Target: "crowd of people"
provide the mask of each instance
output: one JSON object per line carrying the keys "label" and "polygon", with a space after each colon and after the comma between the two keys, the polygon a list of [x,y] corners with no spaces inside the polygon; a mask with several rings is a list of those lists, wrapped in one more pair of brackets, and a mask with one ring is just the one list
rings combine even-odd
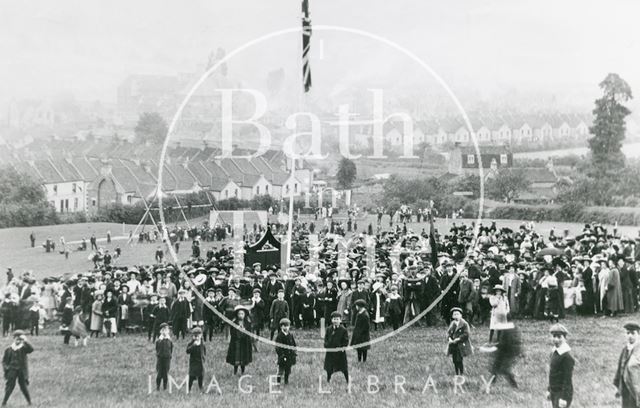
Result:
{"label": "crowd of people", "polygon": [[[532,223],[524,223],[516,230],[495,225],[453,224],[448,232],[435,230],[431,213],[425,213],[431,222],[430,230],[412,231],[410,218],[388,229],[370,224],[365,232],[349,234],[333,219],[318,227],[312,222],[294,222],[291,263],[287,265],[254,264],[238,270],[237,251],[218,237],[218,227],[170,231],[171,243],[191,241],[191,256],[182,263],[171,262],[159,246],[154,263],[126,267],[94,259],[94,268],[77,276],[51,276],[37,283],[31,273],[9,278],[1,305],[4,336],[19,328],[37,336],[43,322],[59,322],[66,344],[72,337],[86,345],[88,336],[116,337],[123,333],[145,332],[148,340],[166,339],[169,327],[177,338],[198,334],[198,358],[205,354],[204,343],[219,335],[231,341],[226,361],[243,373],[256,347],[256,340],[237,329],[236,325],[260,337],[263,331],[289,343],[295,342],[288,330],[282,332],[283,322],[297,329],[326,328],[325,343],[346,346],[341,329],[353,328],[351,344],[368,343],[370,330],[395,329],[411,321],[417,325],[436,326],[442,321],[449,326],[449,336],[453,342],[458,332],[469,332],[459,321],[476,328],[488,324],[488,343],[500,344],[517,319],[541,319],[557,322],[567,314],[612,316],[634,313],[638,307],[638,275],[640,253],[636,247],[640,239],[621,236],[596,224],[586,225],[579,236],[570,236],[567,231],[538,234]],[[269,227],[276,235],[285,233],[287,225],[245,227],[243,237],[250,244]],[[462,375],[465,350],[462,346],[459,351],[453,350],[455,372]],[[368,345],[358,349],[358,359],[366,362]],[[284,365],[280,371],[286,383],[291,369]],[[329,371],[344,371],[341,361]],[[201,382],[197,372],[193,380]]]}

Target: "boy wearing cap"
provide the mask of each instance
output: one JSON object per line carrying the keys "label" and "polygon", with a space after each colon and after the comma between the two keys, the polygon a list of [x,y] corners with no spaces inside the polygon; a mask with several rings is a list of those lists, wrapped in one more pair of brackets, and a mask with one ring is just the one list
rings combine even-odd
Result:
{"label": "boy wearing cap", "polygon": [[170,318],[170,313],[169,309],[166,304],[166,297],[160,296],[158,301],[158,305],[153,308],[151,315],[152,320],[153,318],[153,341],[155,342],[157,336],[159,335],[160,329],[163,323],[168,323]]}
{"label": "boy wearing cap", "polygon": [[355,303],[359,300],[363,300],[365,303],[365,308],[368,309],[369,305],[369,292],[365,290],[365,281],[361,279],[357,283],[357,290],[353,291],[351,297],[351,303],[350,307],[351,317],[351,324],[355,324],[356,316],[358,310]]}
{"label": "boy wearing cap", "polygon": [[[284,376],[284,384],[288,384],[292,366],[296,364],[296,357],[297,357],[295,349],[283,348],[276,345],[276,353],[278,358],[277,363],[278,367],[277,382],[280,384]],[[280,345],[284,345],[292,347],[296,347],[296,343],[294,338],[290,331],[291,322],[288,318],[282,318],[279,323],[280,329],[276,337],[275,342]]]}
{"label": "boy wearing cap", "polygon": [[447,332],[448,340],[447,355],[451,355],[456,375],[463,375],[464,373],[463,358],[471,354],[472,350],[470,340],[470,331],[468,323],[462,318],[462,309],[458,307],[454,307],[451,312],[452,321]]}
{"label": "boy wearing cap", "polygon": [[195,380],[197,380],[200,391],[203,390],[204,366],[206,351],[205,345],[203,344],[202,337],[202,331],[198,326],[192,330],[193,339],[188,343],[186,351],[189,356],[189,377],[188,390],[190,391]]}
{"label": "boy wearing cap", "polygon": [[202,312],[204,324],[203,335],[203,339],[206,343],[207,337],[211,342],[213,339],[213,334],[215,330],[216,324],[216,316],[214,311],[209,308],[209,306],[216,308],[218,307],[218,302],[215,298],[215,290],[212,288],[207,290],[206,304],[202,304]]}
{"label": "boy wearing cap", "polygon": [[187,332],[187,323],[191,313],[191,306],[189,302],[185,297],[186,290],[181,288],[178,292],[178,297],[171,307],[171,318],[174,334],[177,340],[181,332],[183,340]]}
{"label": "boy wearing cap", "polygon": [[152,294],[148,305],[144,307],[143,312],[143,320],[145,327],[147,331],[148,341],[151,341],[153,335],[154,327],[154,323],[153,312],[158,304],[158,295]]}
{"label": "boy wearing cap", "polygon": [[640,326],[636,323],[626,323],[623,328],[626,330],[627,344],[623,349],[620,356],[616,373],[614,379],[614,384],[617,388],[616,397],[622,397],[622,407],[637,407],[640,400],[640,349],[638,341],[640,337]]}
{"label": "boy wearing cap", "polygon": [[572,378],[573,370],[575,362],[570,353],[571,350],[566,341],[566,337],[568,333],[567,329],[561,324],[555,324],[549,329],[554,347],[550,358],[549,379],[549,383],[547,397],[552,403],[552,408],[565,408],[570,407],[572,400],[573,393]]}
{"label": "boy wearing cap", "polygon": [[[265,304],[261,297],[261,291],[258,287],[253,290],[252,306],[251,311],[252,328],[254,333],[258,336],[260,336],[260,333],[263,327],[263,323],[265,311]],[[253,350],[257,352],[257,347],[256,345],[257,341],[253,338]]]}
{"label": "boy wearing cap", "polygon": [[289,318],[289,307],[288,303],[284,300],[284,289],[280,288],[278,291],[277,298],[272,302],[270,310],[270,323],[271,330],[270,335],[270,339],[273,339],[274,334],[278,329],[279,321],[284,318]]}
{"label": "boy wearing cap", "polygon": [[[334,349],[348,346],[349,342],[349,338],[348,333],[345,327],[341,325],[342,318],[340,313],[336,311],[331,314],[331,324],[327,330],[324,340],[324,349]],[[347,383],[349,382],[348,367],[346,351],[327,351],[325,354],[324,368],[327,374],[327,381],[329,383],[334,372],[342,372]]]}
{"label": "boy wearing cap", "polygon": [[166,390],[168,381],[168,373],[170,369],[171,357],[172,359],[173,344],[170,338],[169,329],[169,325],[165,322],[160,325],[160,335],[155,344],[157,361],[156,366],[157,375],[156,382],[157,390],[160,390],[160,386],[162,382],[163,390]]}
{"label": "boy wearing cap", "polygon": [[402,323],[404,307],[402,299],[398,292],[398,286],[392,285],[389,293],[385,301],[386,305],[386,312],[390,322],[394,331],[398,329]]}
{"label": "boy wearing cap", "polygon": [[28,376],[28,356],[34,349],[26,339],[25,334],[22,330],[17,330],[13,333],[14,341],[5,351],[2,362],[3,366],[5,381],[5,393],[2,405],[5,406],[15,387],[17,381],[22,392],[29,405],[31,405],[31,400],[28,388],[29,381]]}

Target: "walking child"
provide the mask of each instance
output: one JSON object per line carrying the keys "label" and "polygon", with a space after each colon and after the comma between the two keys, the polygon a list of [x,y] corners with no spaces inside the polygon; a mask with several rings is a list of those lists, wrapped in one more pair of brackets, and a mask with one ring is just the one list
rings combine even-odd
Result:
{"label": "walking child", "polygon": [[170,313],[169,309],[166,304],[166,297],[160,296],[158,305],[153,309],[151,316],[153,319],[153,341],[155,341],[157,336],[159,335],[160,329],[163,323],[169,323]]}
{"label": "walking child", "polygon": [[270,339],[273,339],[274,335],[278,329],[278,325],[280,320],[284,318],[289,318],[289,306],[284,297],[285,293],[283,288],[280,288],[277,293],[277,298],[272,302],[270,310],[270,326],[271,330],[270,335]]}
{"label": "walking child", "polygon": [[[341,325],[342,317],[340,313],[334,310],[331,315],[331,324],[327,329],[324,340],[324,349],[334,349],[348,346],[349,340],[347,329]],[[327,351],[325,354],[324,368],[327,374],[327,381],[329,383],[334,372],[342,372],[347,383],[349,383],[348,366],[346,351]]]}
{"label": "walking child", "polygon": [[368,343],[370,340],[370,320],[366,301],[359,299],[353,304],[356,308],[355,318],[355,322],[351,340],[351,345],[357,346],[356,347],[358,362],[366,362],[367,358],[367,354],[370,347]]}
{"label": "walking child", "polygon": [[204,365],[206,353],[206,349],[202,339],[202,332],[201,328],[197,327],[192,330],[192,339],[187,346],[186,352],[189,354],[189,380],[188,389],[190,393],[194,381],[197,380],[200,391],[203,391]]}
{"label": "walking child", "polygon": [[[296,359],[297,355],[295,349],[292,349],[276,346],[278,373],[277,382],[280,384],[284,378],[284,385],[288,384],[292,366],[296,364]],[[279,321],[280,326],[280,330],[275,340],[276,343],[292,347],[296,347],[296,343],[293,336],[290,332],[290,327],[291,323],[289,319],[284,318]]]}
{"label": "walking child", "polygon": [[447,332],[448,340],[447,355],[451,355],[456,375],[464,375],[464,371],[463,358],[471,354],[472,352],[472,348],[470,342],[470,331],[468,323],[462,318],[462,308],[454,307],[451,311],[452,317],[452,321]]}
{"label": "walking child", "polygon": [[554,347],[550,358],[549,383],[547,397],[551,402],[553,408],[568,408],[571,404],[573,395],[572,376],[575,362],[570,352],[571,350],[567,343],[566,339],[568,332],[566,328],[560,324],[555,324],[549,329]]}
{"label": "walking child", "polygon": [[148,305],[144,307],[143,312],[143,320],[145,328],[147,332],[148,341],[152,341],[152,336],[155,340],[154,328],[154,324],[153,311],[157,307],[158,303],[158,296],[153,293],[150,297],[150,301]]}
{"label": "walking child", "polygon": [[[250,319],[247,317],[248,311],[246,307],[242,305],[238,305],[235,309],[236,318],[233,321],[235,325],[230,327],[230,340],[226,358],[226,362],[234,366],[234,376],[238,371],[239,366],[241,370],[241,374],[244,374],[246,366],[252,362],[252,338],[244,332],[252,332]],[[237,328],[243,329],[242,331]]]}
{"label": "walking child", "polygon": [[28,355],[35,350],[26,339],[25,334],[22,330],[16,330],[13,334],[14,342],[5,350],[2,362],[5,380],[5,391],[2,406],[5,406],[13,391],[17,381],[22,392],[29,405],[31,405],[31,400],[28,388],[29,381],[28,372]]}
{"label": "walking child", "polygon": [[173,348],[173,344],[170,337],[169,325],[163,322],[160,326],[160,333],[159,337],[155,342],[157,362],[156,367],[157,374],[156,379],[156,386],[158,391],[160,390],[160,386],[162,383],[164,391],[167,389],[168,377],[171,361]]}

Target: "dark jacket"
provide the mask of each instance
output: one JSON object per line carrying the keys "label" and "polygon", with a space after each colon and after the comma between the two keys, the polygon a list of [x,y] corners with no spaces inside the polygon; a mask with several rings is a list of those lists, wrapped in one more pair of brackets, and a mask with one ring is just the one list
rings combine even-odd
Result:
{"label": "dark jacket", "polygon": [[281,300],[275,299],[271,305],[270,312],[271,326],[270,326],[272,330],[279,330],[279,323],[282,318],[289,318],[289,307],[288,303],[284,300],[280,301]]}
{"label": "dark jacket", "polygon": [[173,349],[173,345],[172,341],[168,338],[164,338],[162,339],[158,339],[155,344],[156,348],[156,356],[159,358],[171,358]]}
{"label": "dark jacket", "polygon": [[[233,326],[230,326],[230,340],[226,358],[226,363],[236,366],[245,366],[252,362],[252,349],[253,345],[252,338],[248,335],[240,331]],[[252,328],[249,318],[243,321],[245,331],[251,332]],[[237,326],[239,324],[239,320],[234,320]]]}
{"label": "dark jacket", "polygon": [[[363,311],[357,313],[355,319],[355,323],[352,335],[351,341],[351,345],[357,346],[358,345],[370,341],[370,321],[368,312],[364,308]],[[370,349],[370,345],[368,344],[357,349],[367,350]]]}
{"label": "dark jacket", "polygon": [[195,376],[195,377],[204,375],[204,365],[206,353],[206,348],[203,341],[201,341],[200,345],[195,345],[194,340],[192,340],[188,343],[186,351],[189,356],[189,376]]}
{"label": "dark jacket", "polygon": [[[327,328],[324,340],[324,349],[330,349],[349,346],[349,338],[347,330],[344,326],[341,325],[336,328],[332,325]],[[348,370],[346,351],[338,351],[331,352],[327,351],[325,355],[324,368],[327,373],[331,373],[340,371],[347,372]]]}
{"label": "dark jacket", "polygon": [[177,299],[173,303],[171,307],[171,321],[176,322],[182,319],[187,320],[191,313],[191,309],[189,301],[183,298],[181,301]]}
{"label": "dark jacket", "polygon": [[458,343],[448,344],[447,354],[451,355],[459,352],[463,357],[472,354],[472,349],[469,336],[470,336],[470,331],[468,323],[463,318],[458,325],[455,321],[452,321],[447,332],[448,338],[454,340],[459,339]]}
{"label": "dark jacket", "polygon": [[[276,351],[278,358],[277,364],[280,366],[292,366],[296,364],[297,354],[295,350],[288,349],[276,346]],[[285,334],[281,329],[277,335],[275,339],[276,343],[290,346],[295,347],[296,345],[295,339],[291,333]]]}
{"label": "dark jacket", "polygon": [[556,394],[562,399],[566,401],[571,401],[573,396],[572,375],[575,362],[569,351],[560,354],[555,350],[551,355],[550,359],[549,382],[548,391],[551,393]]}
{"label": "dark jacket", "polygon": [[116,318],[117,316],[118,308],[118,304],[116,298],[112,297],[111,300],[107,300],[106,297],[102,305],[102,309],[104,319],[111,318]]}
{"label": "dark jacket", "polygon": [[24,376],[24,378],[28,380],[28,360],[27,355],[34,351],[33,347],[29,343],[25,341],[19,349],[15,350],[10,346],[6,349],[3,358],[3,370],[6,378],[8,373],[12,371],[16,371]]}

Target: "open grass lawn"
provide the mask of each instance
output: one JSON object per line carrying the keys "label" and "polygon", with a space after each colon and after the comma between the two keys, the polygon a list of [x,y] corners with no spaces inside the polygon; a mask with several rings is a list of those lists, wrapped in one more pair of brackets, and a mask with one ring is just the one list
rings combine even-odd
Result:
{"label": "open grass lawn", "polygon": [[[445,328],[410,328],[387,340],[372,347],[368,363],[358,364],[354,350],[347,353],[352,381],[351,395],[347,391],[343,377],[339,373],[328,386],[324,380],[323,354],[298,353],[298,364],[294,366],[290,384],[279,394],[269,394],[269,376],[276,373],[276,357],[272,346],[261,344],[245,374],[253,376],[243,380],[242,389],[254,388],[250,393],[242,394],[232,368],[224,362],[227,346],[221,334],[214,343],[207,343],[207,352],[205,384],[209,384],[214,375],[223,395],[214,386],[206,396],[196,392],[186,395],[185,389],[149,393],[149,380],[155,387],[155,365],[154,348],[142,334],[124,335],[116,339],[91,339],[87,348],[62,345],[62,337],[52,333],[30,338],[35,350],[30,359],[31,391],[35,405],[63,407],[160,407],[216,406],[233,407],[375,407],[546,407],[547,366],[551,345],[546,322],[520,321],[525,352],[515,367],[520,389],[512,389],[501,379],[486,393],[482,375],[488,380],[489,356],[479,352],[465,359],[466,378],[462,388],[464,392],[454,392],[452,362],[444,354]],[[574,375],[574,407],[603,407],[619,405],[612,382],[619,352],[626,342],[621,324],[629,319],[576,318],[572,316],[563,321],[571,333],[569,340],[576,363]],[[174,340],[174,353],[170,372],[180,384],[187,374],[186,340]],[[293,331],[299,345],[321,347],[318,331]],[[487,327],[477,327],[472,330],[472,342],[476,348],[487,340]],[[380,389],[377,393],[368,393],[367,379],[369,375],[378,377]],[[23,407],[25,401],[17,388],[9,403]],[[395,375],[405,377],[404,394],[400,388],[394,391]],[[430,375],[438,393],[430,386],[422,393]],[[331,394],[319,393],[319,378],[323,378],[321,388]],[[11,340],[6,337],[3,342],[7,347]]]}
{"label": "open grass lawn", "polygon": [[[281,394],[269,394],[269,376],[276,373],[276,357],[271,346],[261,344],[247,373],[254,376],[244,382],[245,387],[253,386],[252,393],[242,394],[230,366],[224,363],[227,346],[222,339],[208,346],[206,384],[214,374],[222,392],[221,397],[214,386],[209,395],[185,395],[184,388],[173,393],[148,393],[149,375],[153,383],[155,366],[154,347],[141,335],[124,335],[117,339],[92,339],[87,348],[64,347],[60,336],[55,333],[57,324],[45,330],[43,335],[32,339],[35,350],[30,359],[32,394],[36,405],[63,407],[109,406],[144,407],[168,406],[175,407],[218,405],[231,407],[280,406],[315,407],[320,405],[360,407],[385,406],[485,407],[544,406],[550,343],[545,322],[521,321],[525,353],[516,368],[521,388],[513,390],[501,380],[486,394],[482,375],[488,380],[489,356],[478,353],[465,360],[466,380],[462,392],[453,392],[453,364],[444,354],[445,328],[411,328],[384,342],[373,346],[368,362],[363,366],[355,362],[355,352],[349,352],[350,369],[353,383],[351,394],[347,393],[344,381],[339,374],[329,388],[323,380],[322,390],[331,390],[330,394],[319,393],[319,377],[324,378],[322,354],[300,354],[293,371],[292,382]],[[615,406],[614,388],[611,384],[619,352],[625,341],[621,326],[628,318],[609,319],[568,317],[564,322],[571,332],[570,341],[577,364],[574,376],[575,406]],[[30,249],[28,236],[32,228],[0,229],[0,268],[13,267],[16,273],[30,268],[40,277],[67,272],[82,272],[92,267],[85,252],[73,252],[68,260],[58,254],[45,254],[42,248]],[[98,238],[104,238],[107,230],[111,230],[114,240],[108,249],[119,245],[124,249],[120,264],[151,263],[156,245],[149,244],[125,246],[126,239],[116,239],[122,232],[122,226],[114,224],[76,224],[33,228],[40,242],[49,235],[57,240],[62,234],[68,242],[90,236],[93,231]],[[186,340],[176,341],[171,373],[181,383],[187,373]],[[536,228],[546,236],[552,226],[559,232],[568,228],[571,234],[579,234],[583,225],[563,223],[541,223]],[[322,347],[318,332],[296,331],[295,335],[300,346]],[[472,329],[472,339],[476,347],[488,340],[487,328]],[[367,392],[368,375],[378,376],[380,389],[375,395]],[[395,393],[395,375],[405,377],[404,395],[399,387]],[[24,400],[17,389],[10,403],[23,406]],[[376,218],[371,216],[358,221],[360,232]],[[498,221],[498,226],[519,227],[520,221]],[[441,231],[448,230],[452,222],[440,219],[437,223]],[[621,233],[636,236],[636,227],[620,227]],[[429,227],[424,222],[408,226],[416,232]],[[184,243],[181,258],[190,255],[189,243]],[[437,393],[430,386],[422,393],[431,374]],[[386,216],[383,221],[385,229],[389,221]],[[126,233],[135,226],[125,226]],[[7,337],[3,345],[11,343]]]}
{"label": "open grass lawn", "polygon": [[[114,264],[119,265],[149,264],[154,263],[154,255],[156,248],[160,243],[138,245],[136,239],[131,245],[127,245],[128,233],[135,229],[135,225],[126,225],[124,231],[121,224],[97,223],[88,223],[84,224],[71,224],[25,228],[0,229],[0,271],[10,267],[19,274],[26,270],[33,270],[36,277],[41,278],[52,275],[59,275],[63,273],[79,273],[88,271],[94,265],[88,259],[90,252],[74,251],[79,244],[69,244],[72,251],[68,259],[57,252],[47,254],[40,245],[49,235],[58,245],[60,236],[64,236],[67,242],[78,241],[84,237],[89,238],[93,232],[99,240],[98,245],[112,252],[117,245],[122,249],[122,257]],[[566,228],[572,236],[582,232],[583,225],[578,223],[542,222],[536,225],[536,231],[548,237],[550,228],[555,228],[556,235],[561,235]],[[449,220],[440,218],[436,222],[436,227],[443,233],[448,233],[452,223],[469,223],[476,220]],[[372,223],[375,227],[376,215],[370,215],[358,220],[358,232],[366,231],[368,224]],[[523,221],[513,220],[497,220],[498,228],[507,227],[516,230]],[[180,260],[185,260],[191,255],[190,242],[183,242],[178,256]],[[621,234],[635,237],[638,233],[638,227],[620,226],[619,230]],[[428,231],[429,225],[424,222],[418,223],[408,223],[408,228],[419,234],[423,228]],[[34,230],[37,238],[36,248],[30,248],[29,235]],[[112,234],[112,244],[106,244],[106,233],[109,229]],[[385,230],[389,225],[389,217],[385,215],[382,223]],[[214,243],[204,242],[203,249],[207,248]],[[311,221],[312,217],[303,216],[302,221]],[[323,226],[323,220],[315,221],[317,226]],[[347,218],[342,214],[338,214],[335,219]],[[484,225],[489,225],[492,220],[484,220]],[[152,227],[146,226],[147,230]]]}

